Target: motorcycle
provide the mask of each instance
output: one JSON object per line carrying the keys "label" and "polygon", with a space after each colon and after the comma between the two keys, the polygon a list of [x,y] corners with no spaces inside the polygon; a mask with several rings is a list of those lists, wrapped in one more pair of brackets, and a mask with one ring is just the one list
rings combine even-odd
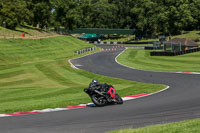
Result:
{"label": "motorcycle", "polygon": [[90,88],[91,87],[84,89],[84,92],[88,94],[90,97],[92,101],[96,106],[100,107],[110,104],[123,104],[123,100],[122,99],[116,92],[116,91],[112,85],[103,84],[105,85],[101,86],[98,86]]}

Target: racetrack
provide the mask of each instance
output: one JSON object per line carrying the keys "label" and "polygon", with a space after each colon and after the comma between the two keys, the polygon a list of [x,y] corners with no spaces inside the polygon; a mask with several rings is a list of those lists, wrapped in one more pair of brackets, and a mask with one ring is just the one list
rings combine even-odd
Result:
{"label": "racetrack", "polygon": [[112,130],[124,128],[134,128],[148,125],[178,121],[196,118],[200,118],[200,81],[199,83],[200,75],[168,73],[162,72],[154,72],[137,70],[122,66],[115,62],[115,57],[121,53],[125,48],[121,48],[116,51],[108,52],[100,52],[95,54],[72,60],[71,61],[76,67],[95,73],[107,76],[148,83],[153,83],[169,85],[169,89],[163,92],[154,95],[125,102],[123,105],[108,106],[100,108],[91,107],[81,109],[48,113],[19,116],[0,118],[0,133],[33,133],[37,132],[42,133],[90,133],[99,132],[99,133]]}

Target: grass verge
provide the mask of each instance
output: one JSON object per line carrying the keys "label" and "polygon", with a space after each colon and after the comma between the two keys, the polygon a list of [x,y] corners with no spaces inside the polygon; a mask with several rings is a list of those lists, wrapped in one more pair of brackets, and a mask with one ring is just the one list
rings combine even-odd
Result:
{"label": "grass verge", "polygon": [[174,36],[171,38],[187,38],[191,40],[199,40],[200,38],[200,31],[189,31],[191,32],[187,32],[183,34]]}
{"label": "grass verge", "polygon": [[157,91],[166,87],[165,85],[158,85],[134,82],[125,80],[106,77],[83,71],[84,70],[78,70],[71,68],[69,62],[68,64],[68,59],[74,58],[79,56],[74,52],[88,47],[93,47],[93,45],[86,43],[82,41],[69,36],[60,36],[54,38],[40,39],[36,40],[32,39],[23,40],[25,39],[0,39],[0,113],[6,113],[22,111],[29,111],[39,109],[60,107],[65,106],[74,105],[91,102],[90,98],[83,92],[84,88],[88,87],[89,82],[94,78],[98,79],[100,82],[104,83],[105,82],[114,85],[120,95],[123,96],[141,93],[151,93]]}
{"label": "grass verge", "polygon": [[110,132],[108,133],[200,133],[200,119],[194,119],[196,120],[191,120],[180,122],[173,123],[160,125],[150,126],[142,128],[134,129],[127,129],[121,130]]}
{"label": "grass verge", "polygon": [[177,56],[154,56],[150,56],[150,52],[152,51],[144,50],[128,50],[121,54],[117,59],[120,63],[125,65],[139,69],[145,70],[164,71],[172,71],[191,72],[200,72],[200,52],[199,52],[188,54]]}
{"label": "grass verge", "polygon": [[[139,40],[135,40],[134,41],[135,37],[134,35],[127,36],[129,35],[122,35],[124,36],[120,36],[116,39],[107,39],[104,41],[109,41],[113,42],[114,41],[125,42],[129,41],[127,42],[148,42],[155,41],[159,41],[158,37],[157,39],[147,39]],[[171,38],[187,38],[191,40],[199,40],[200,38],[200,31],[189,31],[182,34],[178,35],[171,36],[173,37]]]}
{"label": "grass verge", "polygon": [[27,38],[37,39],[43,37],[47,37],[59,35],[55,33],[50,31],[44,30],[29,26],[20,26],[22,27],[18,27],[14,30],[12,30],[2,27],[0,27],[0,38],[22,38],[22,33],[25,33],[25,37],[23,37],[24,39]]}

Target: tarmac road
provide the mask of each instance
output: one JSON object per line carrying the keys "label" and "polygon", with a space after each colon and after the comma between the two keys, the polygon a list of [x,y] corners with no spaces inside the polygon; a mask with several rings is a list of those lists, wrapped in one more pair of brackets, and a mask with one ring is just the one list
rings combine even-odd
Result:
{"label": "tarmac road", "polygon": [[10,117],[0,118],[0,133],[100,133],[117,129],[126,128],[135,128],[149,125],[179,121],[197,118],[200,118],[200,75],[167,73],[144,71],[132,69],[122,66],[115,62],[115,57],[125,49],[121,48],[113,52],[100,52],[95,54],[72,60],[72,63],[79,68],[91,72],[107,76],[142,82],[169,85],[169,89],[160,93],[142,98],[125,102],[123,105],[119,105],[102,107],[90,107],[81,109],[55,112],[40,114],[36,114]]}

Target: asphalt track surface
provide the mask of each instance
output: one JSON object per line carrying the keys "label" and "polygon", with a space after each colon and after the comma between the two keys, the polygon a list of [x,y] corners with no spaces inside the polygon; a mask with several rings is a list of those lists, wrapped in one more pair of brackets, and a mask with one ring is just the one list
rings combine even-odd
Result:
{"label": "asphalt track surface", "polygon": [[134,128],[157,124],[187,120],[196,118],[200,118],[200,75],[167,73],[161,72],[154,72],[138,70],[133,69],[122,66],[115,62],[115,57],[125,49],[121,48],[113,52],[101,52],[70,61],[74,64],[74,65],[81,69],[91,72],[107,76],[142,82],[149,83],[170,85],[169,89],[160,93],[153,95],[125,102],[123,105],[118,105],[102,107],[91,107],[80,109],[39,114],[26,115],[0,118],[0,133],[100,133],[117,129],[128,128]]}

